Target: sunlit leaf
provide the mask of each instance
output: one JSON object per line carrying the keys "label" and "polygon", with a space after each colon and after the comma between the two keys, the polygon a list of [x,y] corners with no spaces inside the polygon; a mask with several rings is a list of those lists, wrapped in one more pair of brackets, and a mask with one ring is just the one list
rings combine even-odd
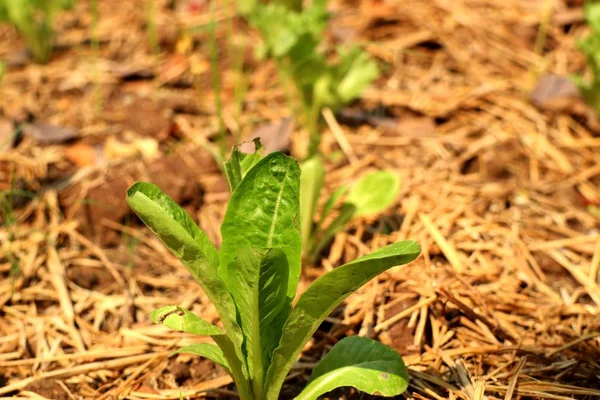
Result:
{"label": "sunlit leaf", "polygon": [[319,396],[339,387],[353,387],[368,394],[382,396],[396,396],[405,391],[408,385],[408,374],[404,363],[401,357],[395,350],[376,341],[361,337],[347,337],[338,342],[321,361],[314,370],[309,382],[305,389],[294,400],[315,400]]}

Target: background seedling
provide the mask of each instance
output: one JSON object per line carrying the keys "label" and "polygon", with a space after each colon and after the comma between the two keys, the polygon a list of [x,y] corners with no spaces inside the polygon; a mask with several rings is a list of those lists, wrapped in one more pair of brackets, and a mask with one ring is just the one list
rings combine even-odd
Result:
{"label": "background seedling", "polygon": [[275,63],[292,107],[309,134],[310,140],[307,156],[317,153],[320,140],[320,121],[321,111],[327,107],[333,110],[338,110],[360,96],[362,92],[378,75],[378,69],[374,61],[364,52],[358,48],[345,49],[341,48],[335,49],[335,60],[331,61],[328,55],[329,51],[323,50],[322,38],[328,17],[323,0],[312,1],[308,6],[302,6],[302,2],[294,1],[272,1],[267,3],[244,0],[238,0],[238,9],[261,34],[263,41],[262,48],[257,52],[260,58],[270,57]]}
{"label": "background seedling", "polygon": [[54,36],[53,27],[53,20],[60,11],[72,8],[74,4],[74,0],[0,0],[0,21],[7,21],[12,24],[23,38],[27,44],[35,61],[41,63],[47,63],[50,59],[52,52]]}
{"label": "background seedling", "polygon": [[220,69],[219,67],[217,42],[216,33],[215,8],[216,5],[214,0],[210,2],[211,11],[210,34],[210,58],[212,77],[212,84],[215,97],[215,107],[218,120],[218,130],[219,146],[222,158],[226,158],[226,137],[225,126],[223,118],[223,109],[221,97]]}
{"label": "background seedling", "polygon": [[[415,242],[409,241],[395,243],[339,267],[319,278],[300,297],[293,308],[292,304],[300,276],[302,244],[300,229],[300,168],[295,160],[280,153],[272,153],[263,158],[252,154],[245,156],[235,150],[226,167],[233,192],[221,228],[223,242],[219,252],[186,212],[155,186],[148,183],[136,183],[128,190],[127,201],[137,215],[185,265],[219,312],[224,331],[179,306],[167,306],[154,311],[152,320],[175,330],[211,337],[216,344],[200,343],[185,347],[178,351],[201,355],[221,366],[234,378],[241,399],[275,400],[290,369],[304,346],[327,315],[348,296],[377,275],[392,267],[410,262],[420,254],[420,248]],[[315,369],[307,388],[296,398],[304,400],[313,399],[339,386],[352,386],[367,393],[393,396],[402,393],[408,385],[407,371],[400,356],[394,350],[367,338],[351,337],[340,340]]]}
{"label": "background seedling", "polygon": [[577,44],[580,49],[585,53],[587,60],[587,64],[591,71],[591,80],[587,80],[582,76],[572,76],[574,82],[579,86],[581,93],[585,100],[595,111],[600,116],[600,3],[587,2],[584,6],[584,15],[586,20],[592,31],[589,35],[579,40]]}
{"label": "background seedling", "polygon": [[[304,255],[310,262],[314,263],[323,249],[329,244],[337,232],[343,229],[352,218],[380,213],[393,204],[398,194],[400,187],[399,177],[390,171],[379,171],[364,175],[351,186],[342,186],[335,190],[326,202],[315,224],[317,207],[323,185],[325,172],[324,166],[320,157],[314,157],[302,163],[302,170],[300,204],[300,211],[304,249]],[[347,195],[339,210],[338,215],[325,227],[324,225],[327,219],[346,193]]]}

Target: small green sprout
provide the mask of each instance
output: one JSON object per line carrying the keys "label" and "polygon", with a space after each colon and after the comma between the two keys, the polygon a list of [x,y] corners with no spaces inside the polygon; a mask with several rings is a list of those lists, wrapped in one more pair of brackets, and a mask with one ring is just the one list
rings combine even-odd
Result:
{"label": "small green sprout", "polygon": [[[220,252],[187,213],[157,187],[149,183],[136,183],[128,190],[127,201],[137,215],[183,263],[215,306],[223,323],[223,330],[176,305],[163,307],[152,313],[152,320],[175,330],[211,337],[215,343],[199,343],[184,347],[178,351],[200,355],[223,367],[233,378],[241,400],[277,400],[285,379],[304,346],[328,314],[348,296],[373,278],[392,267],[410,262],[420,255],[419,245],[412,241],[398,242],[341,266],[317,279],[293,304],[301,270],[302,239],[300,229],[300,167],[294,159],[278,152],[266,156],[244,155],[235,151],[227,166],[232,193],[221,228],[222,244]],[[349,337],[339,341],[314,369],[308,385],[296,400],[311,400],[340,386],[351,386],[370,394],[395,396],[403,392],[408,384],[407,370],[399,354],[391,348],[367,338]]]}
{"label": "small green sprout", "polygon": [[50,59],[52,53],[54,37],[53,26],[53,21],[55,17],[60,11],[72,8],[74,4],[74,0],[0,0],[0,21],[7,21],[12,24],[23,38],[27,44],[35,61],[39,63],[47,63]]}
{"label": "small green sprout", "polygon": [[[321,157],[315,156],[302,163],[301,189],[300,198],[300,211],[304,249],[304,255],[309,262],[314,263],[323,249],[330,243],[333,238],[352,218],[377,214],[391,206],[397,197],[400,187],[399,177],[390,171],[379,171],[364,175],[350,187],[342,186],[333,192],[323,207],[317,223],[315,223],[315,218],[317,207],[324,181],[325,171]],[[339,210],[338,215],[324,228],[324,223],[335,207],[347,192],[347,195]]]}
{"label": "small green sprout", "polygon": [[594,110],[600,116],[600,3],[586,2],[584,5],[584,15],[588,24],[592,30],[591,34],[579,40],[577,44],[580,50],[584,52],[586,56],[588,65],[591,71],[592,76],[591,80],[587,80],[582,76],[573,76],[572,78],[579,87],[581,93],[584,99]]}

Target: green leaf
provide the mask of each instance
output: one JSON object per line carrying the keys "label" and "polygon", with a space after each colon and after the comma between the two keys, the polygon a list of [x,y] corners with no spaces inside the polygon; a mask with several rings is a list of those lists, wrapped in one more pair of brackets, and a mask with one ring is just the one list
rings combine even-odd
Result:
{"label": "green leaf", "polygon": [[160,323],[175,331],[190,333],[198,335],[208,336],[225,335],[225,332],[208,322],[202,319],[189,311],[188,310],[178,306],[165,306],[156,310],[151,313],[151,319],[153,323]]}
{"label": "green leaf", "polygon": [[[156,186],[150,183],[138,182],[129,189],[127,195],[127,202],[135,213],[182,262],[215,306],[228,335],[227,342],[222,338],[218,343],[225,353],[231,367],[240,392],[245,393],[248,389],[244,385],[245,368],[236,366],[244,361],[242,350],[243,337],[240,327],[236,324],[237,312],[233,299],[228,291],[225,283],[218,273],[219,260],[217,251],[206,235],[193,221],[189,214],[179,206]],[[218,336],[212,337],[217,341]]]}
{"label": "green leaf", "polygon": [[[203,350],[206,353],[196,353],[218,363],[226,368],[226,369],[234,379],[242,396],[249,395],[249,387],[247,382],[244,363],[238,355],[237,348],[226,334],[220,329],[196,316],[196,315],[181,307],[175,306],[167,306],[156,310],[151,313],[151,320],[155,323],[160,323],[176,331],[209,336],[214,340],[217,345],[220,352],[212,348],[210,344],[198,344],[193,346],[198,346],[197,351]],[[227,361],[221,362],[219,355]]]}
{"label": "green leaf", "polygon": [[336,86],[341,105],[349,102],[359,97],[367,86],[378,77],[379,73],[376,63],[370,57],[367,53],[358,48],[354,48],[346,52],[340,51],[341,62],[337,68],[338,81]]}
{"label": "green leaf", "polygon": [[306,11],[301,13],[291,10],[284,5],[275,3],[257,4],[250,18],[250,22],[260,31],[266,47],[269,53],[276,57],[283,57],[300,41],[306,41],[306,38],[318,38],[324,30],[327,14],[321,9],[313,7]]}
{"label": "green leaf", "polygon": [[294,298],[300,274],[300,263],[302,243],[299,226],[299,202],[300,170],[297,162],[291,157],[276,152],[268,155],[256,164],[246,175],[231,197],[221,228],[223,241],[221,249],[221,274],[229,284],[231,280],[228,276],[227,266],[235,259],[238,249],[251,247],[260,249],[279,248],[285,253],[289,266],[289,274],[287,295],[289,303]]}
{"label": "green leaf", "polygon": [[212,268],[217,268],[219,260],[217,250],[208,237],[194,222],[190,215],[154,184],[143,182],[137,182],[128,189],[127,196],[127,201],[131,208],[139,217],[177,257],[184,260],[194,256],[198,256],[206,260]]}
{"label": "green leaf", "polygon": [[590,1],[584,2],[584,14],[586,21],[588,24],[596,34],[600,34],[600,3],[595,3]]}
{"label": "green leaf", "polygon": [[[266,249],[244,248],[239,251],[236,259],[228,265],[228,274],[230,278],[229,288],[239,311],[241,326],[244,336],[249,369],[249,374],[253,384],[253,393],[256,398],[261,398],[264,375],[272,353],[281,338],[283,324],[289,313],[287,297],[287,285],[289,276],[287,259],[284,252],[278,249]],[[285,315],[279,316],[282,311]]]}
{"label": "green leaf", "polygon": [[198,355],[209,360],[222,367],[231,375],[232,375],[229,365],[221,348],[214,344],[208,343],[198,343],[182,347],[172,354],[184,353],[188,353]]}
{"label": "green leaf", "polygon": [[314,217],[319,198],[323,184],[325,172],[324,166],[320,157],[316,156],[302,163],[301,167],[300,188],[300,212],[302,239],[305,252],[307,251],[312,241]]}
{"label": "green leaf", "polygon": [[242,153],[239,148],[239,146],[234,146],[230,159],[224,163],[224,169],[230,185],[232,193],[237,187],[247,172],[263,158],[262,151],[263,147],[260,142],[260,138],[254,138],[255,151],[252,153]]}
{"label": "green leaf", "polygon": [[254,10],[256,6],[256,0],[236,0],[236,4],[238,12],[242,15],[245,16],[249,16]]}
{"label": "green leaf", "polygon": [[336,217],[317,239],[314,246],[310,250],[310,261],[315,262],[321,252],[331,241],[338,232],[343,229],[356,213],[356,208],[353,204],[345,203],[341,208],[339,213]]}
{"label": "green leaf", "polygon": [[246,175],[248,171],[256,165],[264,156],[262,153],[264,149],[260,141],[260,138],[254,138],[253,141],[255,148],[253,153],[241,153],[241,163],[242,179]]}
{"label": "green leaf", "polygon": [[371,339],[360,337],[347,337],[338,342],[332,349],[321,361],[314,370],[308,385],[295,400],[314,400],[319,396],[339,387],[353,387],[368,394],[388,397],[398,395],[404,392],[408,385],[408,373],[401,356],[391,348]]}
{"label": "green leaf", "polygon": [[235,321],[236,311],[234,302],[227,290],[225,283],[218,274],[219,260],[217,251],[206,235],[193,221],[187,212],[179,206],[156,186],[149,183],[137,182],[128,190],[127,201],[131,208],[146,225],[152,230],[174,255],[178,257],[197,281],[218,310],[227,332],[235,337],[241,346],[242,338],[240,329]]}
{"label": "green leaf", "polygon": [[391,206],[396,199],[399,192],[400,184],[398,176],[389,171],[379,171],[365,175],[351,187],[346,202],[356,205],[356,216],[360,216],[376,214]]}
{"label": "green leaf", "polygon": [[274,400],[278,398],[278,393],[289,370],[305,344],[310,338],[319,325],[333,309],[352,293],[376,276],[394,266],[405,264],[417,258],[420,253],[420,246],[415,241],[403,241],[382,248],[374,252],[335,269],[315,281],[299,299],[284,327],[284,332],[278,348],[274,352],[271,364],[268,371],[265,386],[268,390],[266,398]]}
{"label": "green leaf", "polygon": [[319,225],[320,226],[331,212],[340,199],[348,190],[348,186],[345,185],[338,188],[332,193],[330,197],[325,204],[321,214]]}

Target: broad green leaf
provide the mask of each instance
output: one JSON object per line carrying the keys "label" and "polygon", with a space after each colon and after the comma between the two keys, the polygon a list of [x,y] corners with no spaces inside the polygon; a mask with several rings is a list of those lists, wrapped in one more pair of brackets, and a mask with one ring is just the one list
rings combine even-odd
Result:
{"label": "broad green leaf", "polygon": [[173,354],[184,353],[188,353],[198,355],[209,360],[222,367],[231,375],[232,375],[229,365],[227,361],[223,352],[220,347],[214,344],[208,343],[198,343],[182,347]]}
{"label": "broad green leaf", "polygon": [[314,216],[323,184],[325,172],[324,166],[320,157],[316,156],[302,163],[301,167],[300,188],[300,212],[302,239],[305,252],[307,251],[311,238],[313,232]]}
{"label": "broad green leaf", "polygon": [[275,57],[283,57],[300,41],[306,41],[306,38],[314,38],[319,36],[324,29],[327,16],[324,10],[312,7],[305,12],[296,12],[291,10],[282,4],[272,3],[266,4],[257,4],[250,18],[250,22],[260,31],[268,51]]}
{"label": "broad green leaf", "polygon": [[408,374],[404,363],[401,357],[395,350],[376,341],[366,338],[353,336],[345,338],[336,344],[332,349],[321,361],[314,370],[308,385],[295,400],[315,400],[319,396],[339,387],[352,387],[369,394],[389,397],[398,395],[404,392],[408,385]]}
{"label": "broad green leaf", "polygon": [[268,371],[265,386],[268,390],[267,398],[271,400],[277,399],[279,391],[288,372],[305,344],[328,314],[347,297],[371,279],[390,268],[413,261],[420,253],[420,246],[415,241],[403,241],[382,248],[374,252],[335,269],[316,280],[301,296],[285,324],[282,338],[278,347],[273,354],[272,361]]}
{"label": "broad green leaf", "polygon": [[245,339],[245,348],[247,355],[250,377],[253,383],[253,392],[256,398],[260,398],[265,373],[270,357],[280,338],[284,321],[288,315],[278,318],[282,311],[289,311],[286,307],[287,302],[288,265],[285,253],[278,249],[266,249],[244,248],[239,250],[236,259],[228,265],[229,289],[233,296],[239,313],[241,326]]}
{"label": "broad green leaf", "polygon": [[241,346],[241,332],[235,321],[236,311],[234,302],[227,290],[225,283],[218,274],[219,260],[217,251],[206,235],[193,221],[189,214],[156,186],[149,183],[137,182],[128,190],[127,201],[131,208],[146,225],[152,230],[174,255],[178,257],[197,281],[218,310],[227,332],[238,340]]}
{"label": "broad green leaf", "polygon": [[398,176],[389,171],[378,171],[364,176],[350,188],[346,202],[356,205],[356,216],[360,216],[376,214],[391,206],[396,199],[400,188],[400,182]]}
{"label": "broad green leaf", "polygon": [[194,222],[190,215],[154,184],[143,182],[137,182],[128,189],[127,196],[127,201],[131,208],[139,217],[179,259],[189,258],[187,252],[192,256],[198,255],[207,261],[215,269],[218,265],[219,260],[217,250],[208,237]]}
{"label": "broad green leaf", "polygon": [[176,331],[190,333],[198,335],[208,336],[225,335],[225,332],[208,322],[202,319],[186,309],[178,306],[166,306],[156,310],[151,313],[151,319],[153,323],[160,323],[171,329]]}
{"label": "broad green leaf", "polygon": [[302,242],[299,226],[299,200],[300,172],[297,161],[290,157],[276,152],[268,155],[256,164],[246,175],[231,197],[221,228],[223,241],[221,249],[221,276],[230,284],[226,266],[236,258],[238,249],[251,247],[260,249],[279,248],[285,253],[289,266],[289,274],[287,295],[289,303],[294,298],[300,274],[300,262]]}
{"label": "broad green leaf", "polygon": [[218,273],[219,260],[217,251],[206,235],[193,221],[189,214],[179,206],[156,186],[150,183],[138,182],[129,189],[127,195],[127,202],[137,215],[182,262],[215,306],[220,316],[227,333],[229,339],[232,343],[227,350],[222,347],[234,372],[238,375],[234,377],[241,392],[248,391],[244,384],[245,368],[233,368],[238,364],[243,362],[242,346],[243,340],[242,332],[236,321],[237,312],[233,299],[229,293],[225,283]]}

